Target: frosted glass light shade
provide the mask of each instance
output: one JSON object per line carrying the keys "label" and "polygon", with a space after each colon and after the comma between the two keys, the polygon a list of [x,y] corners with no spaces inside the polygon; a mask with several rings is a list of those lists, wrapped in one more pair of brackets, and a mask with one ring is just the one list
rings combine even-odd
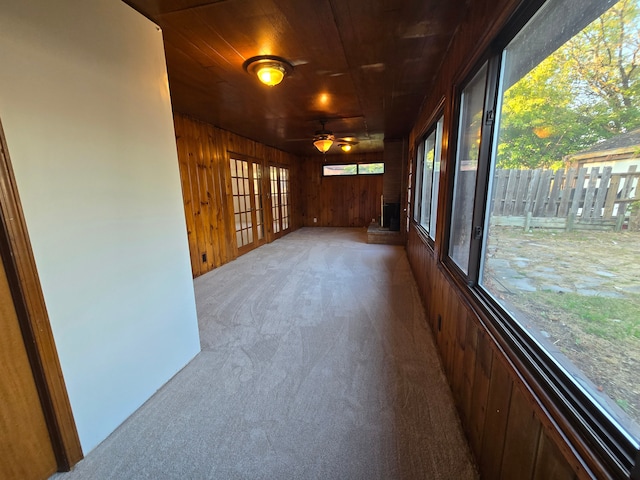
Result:
{"label": "frosted glass light shade", "polygon": [[293,72],[293,66],[286,60],[280,57],[269,55],[259,55],[261,56],[252,57],[248,59],[242,64],[245,71],[256,76],[263,84],[270,86],[278,85],[285,77]]}
{"label": "frosted glass light shade", "polygon": [[322,138],[317,140],[313,142],[314,146],[322,153],[326,153],[332,145],[333,144],[333,140],[329,137],[325,138]]}
{"label": "frosted glass light shade", "polygon": [[262,65],[257,69],[256,73],[260,81],[264,84],[270,86],[274,86],[279,84],[284,78],[285,74],[285,70],[277,64],[273,63],[274,64],[266,64]]}

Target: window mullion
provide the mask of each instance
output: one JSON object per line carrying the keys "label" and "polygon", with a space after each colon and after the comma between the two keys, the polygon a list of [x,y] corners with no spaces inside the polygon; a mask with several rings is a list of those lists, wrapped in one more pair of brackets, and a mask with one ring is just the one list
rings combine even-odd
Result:
{"label": "window mullion", "polygon": [[484,115],[481,136],[481,140],[475,189],[475,199],[474,203],[468,273],[468,281],[471,286],[477,284],[479,277],[479,269],[481,262],[483,238],[485,234],[484,230],[486,205],[488,200],[489,174],[491,163],[491,148],[493,140],[495,122],[500,66],[500,55],[496,55],[489,60],[488,64],[487,83],[485,92]]}

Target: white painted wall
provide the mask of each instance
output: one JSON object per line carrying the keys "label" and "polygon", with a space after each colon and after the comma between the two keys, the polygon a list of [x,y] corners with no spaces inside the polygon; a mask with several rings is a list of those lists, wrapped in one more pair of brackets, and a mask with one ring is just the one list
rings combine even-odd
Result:
{"label": "white painted wall", "polygon": [[119,0],[0,0],[0,111],[50,319],[84,453],[88,453],[200,351],[172,116],[161,33],[156,26]]}

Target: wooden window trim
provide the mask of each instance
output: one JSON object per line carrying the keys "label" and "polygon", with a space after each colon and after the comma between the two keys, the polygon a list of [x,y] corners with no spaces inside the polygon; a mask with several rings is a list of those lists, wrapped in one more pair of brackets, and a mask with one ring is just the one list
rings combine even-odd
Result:
{"label": "wooden window trim", "polygon": [[0,210],[3,218],[0,235],[3,239],[3,258],[11,258],[13,265],[8,265],[7,272],[11,289],[19,294],[16,298],[21,298],[22,302],[16,304],[17,311],[42,404],[59,470],[68,470],[83,458],[82,451],[64,381],[36,266],[20,201],[3,129],[0,122]]}

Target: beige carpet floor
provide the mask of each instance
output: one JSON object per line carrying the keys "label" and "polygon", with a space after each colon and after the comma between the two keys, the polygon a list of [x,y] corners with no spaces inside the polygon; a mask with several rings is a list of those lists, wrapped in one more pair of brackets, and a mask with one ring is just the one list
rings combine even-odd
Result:
{"label": "beige carpet floor", "polygon": [[461,480],[478,478],[440,363],[403,247],[366,244],[365,229],[308,228],[293,232],[195,280],[202,352],[71,472],[53,476],[58,480],[95,479],[442,479]]}

